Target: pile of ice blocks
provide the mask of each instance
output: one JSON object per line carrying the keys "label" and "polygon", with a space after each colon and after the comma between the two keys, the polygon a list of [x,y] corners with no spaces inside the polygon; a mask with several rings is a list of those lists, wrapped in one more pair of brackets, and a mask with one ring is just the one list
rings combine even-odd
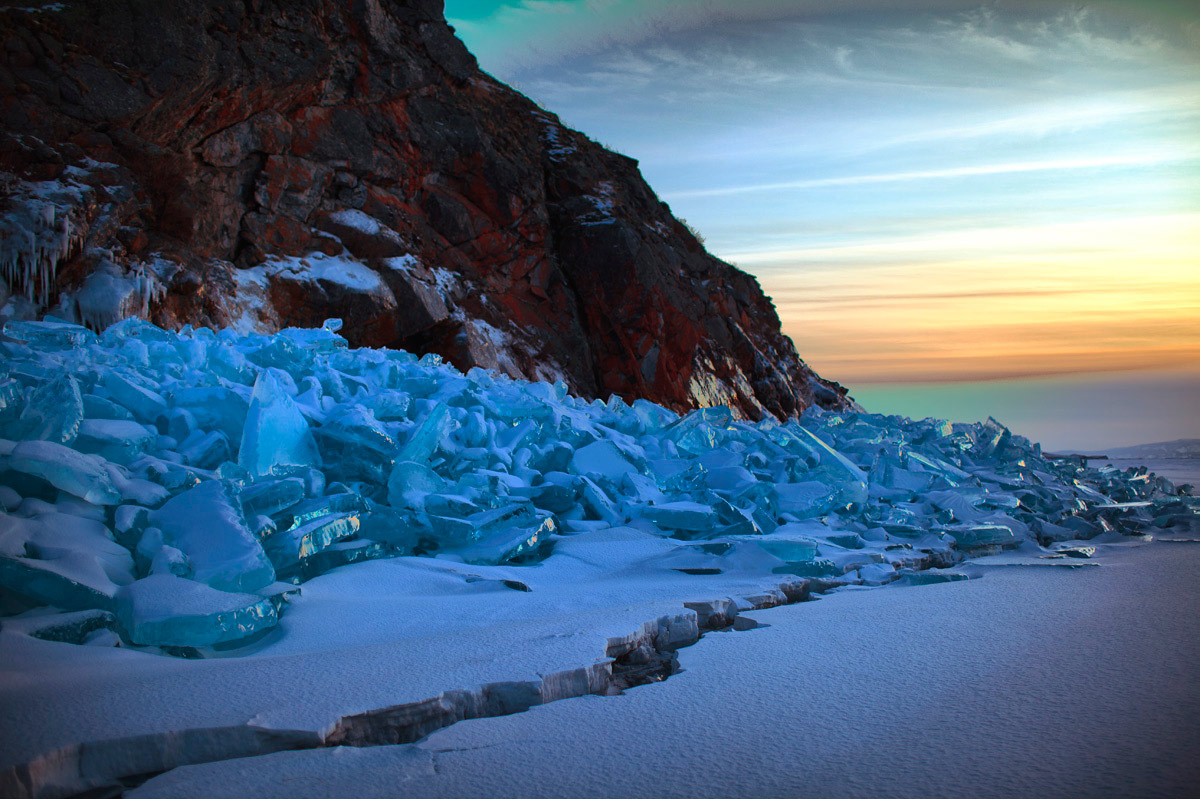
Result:
{"label": "pile of ice blocks", "polygon": [[0,349],[0,612],[52,638],[85,642],[116,630],[124,644],[178,648],[237,646],[275,625],[294,584],[339,566],[397,554],[449,557],[476,564],[527,563],[545,558],[561,536],[609,526],[633,526],[678,542],[670,567],[694,575],[737,569],[874,583],[922,579],[911,569],[951,563],[967,555],[1193,523],[1196,504],[1188,492],[1144,473],[1098,470],[1042,458],[1038,447],[996,423],[962,424],[855,413],[810,412],[797,422],[742,422],[719,406],[680,416],[646,401],[587,401],[569,396],[563,384],[529,383],[475,369],[465,376],[434,356],[347,347],[335,319],[319,330],[290,329],[268,336],[186,329],[176,334],[131,317],[97,335],[82,327],[53,321],[8,323]]}

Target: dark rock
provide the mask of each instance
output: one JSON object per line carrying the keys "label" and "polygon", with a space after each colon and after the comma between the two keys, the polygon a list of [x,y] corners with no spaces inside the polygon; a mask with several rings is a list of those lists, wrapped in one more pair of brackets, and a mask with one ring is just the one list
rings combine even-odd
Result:
{"label": "dark rock", "polygon": [[[142,3],[74,0],[57,11],[5,10],[6,36],[0,59],[0,160],[0,202],[13,220],[35,211],[21,181],[57,180],[88,188],[56,211],[73,225],[51,287],[37,293],[43,308],[70,308],[69,296],[101,259],[84,253],[105,252],[121,268],[155,275],[163,290],[150,297],[151,319],[166,326],[254,321],[263,326],[318,325],[327,317],[342,317],[351,343],[439,353],[461,368],[484,366],[535,379],[561,379],[583,396],[646,397],[678,410],[725,402],[747,417],[794,415],[807,406],[847,407],[845,390],[818,377],[800,360],[755,279],[713,257],[644,182],[633,159],[607,151],[483,72],[444,20],[440,0],[364,0],[348,4],[314,0],[160,3],[149,14]],[[337,260],[346,258],[358,279],[337,280]]]}

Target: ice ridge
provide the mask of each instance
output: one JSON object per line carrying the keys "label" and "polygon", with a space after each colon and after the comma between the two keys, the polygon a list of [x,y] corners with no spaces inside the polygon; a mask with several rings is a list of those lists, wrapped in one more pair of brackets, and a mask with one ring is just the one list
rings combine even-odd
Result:
{"label": "ice ridge", "polygon": [[974,425],[813,408],[797,421],[750,423],[717,406],[679,415],[647,401],[589,401],[569,396],[564,383],[524,382],[477,368],[464,375],[435,357],[368,348],[350,350],[334,322],[315,330],[288,329],[271,336],[187,328],[175,333],[131,317],[98,333],[64,322],[9,322],[0,343],[0,610],[5,616],[99,610],[122,643],[191,656],[256,640],[274,627],[295,584],[336,567],[394,555],[434,556],[478,564],[539,562],[566,536],[608,527],[635,527],[672,543],[667,566],[696,576],[737,570],[869,584],[921,580],[912,571],[1006,549],[1058,547],[1062,543],[1195,524],[1197,503],[1190,490],[1140,470],[1088,469],[1080,461],[1044,459],[1039,447],[993,420]]}

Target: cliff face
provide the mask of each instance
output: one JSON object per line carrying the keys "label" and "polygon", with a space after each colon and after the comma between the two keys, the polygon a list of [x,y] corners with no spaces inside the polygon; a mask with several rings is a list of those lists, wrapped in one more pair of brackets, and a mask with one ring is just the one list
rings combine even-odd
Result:
{"label": "cliff face", "polygon": [[846,407],[845,389],[818,377],[800,359],[754,278],[711,256],[646,185],[632,159],[606,150],[483,72],[444,21],[441,0],[72,0],[42,5],[22,0],[19,7],[0,7],[5,42],[0,58],[0,257],[9,317],[49,314],[98,327],[135,313],[168,328],[188,324],[270,330],[342,317],[350,343],[439,353],[459,367],[484,366],[535,379],[561,379],[582,396],[646,397],[678,410],[725,402],[749,417],[791,416],[811,404]]}

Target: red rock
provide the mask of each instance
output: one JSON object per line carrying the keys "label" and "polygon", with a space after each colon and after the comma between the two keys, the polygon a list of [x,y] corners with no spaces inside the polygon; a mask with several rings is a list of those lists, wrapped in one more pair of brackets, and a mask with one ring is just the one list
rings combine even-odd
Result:
{"label": "red rock", "polygon": [[[250,266],[272,257],[317,253],[357,260],[380,275],[378,287],[275,274],[258,318],[271,325],[319,325],[326,317],[342,317],[351,343],[439,353],[462,369],[479,364],[538,379],[562,379],[583,396],[646,397],[678,410],[725,402],[746,416],[792,416],[810,404],[845,407],[845,389],[818,378],[800,359],[754,278],[713,257],[644,182],[633,159],[607,151],[482,72],[445,23],[439,0],[339,3],[316,0],[258,0],[251,4],[198,0],[184,4],[163,3],[149,16],[126,4],[83,3],[87,24],[62,26],[55,15],[7,9],[6,22],[22,40],[48,42],[69,55],[63,68],[79,97],[59,92],[39,64],[0,63],[0,86],[24,83],[29,91],[0,99],[0,170],[54,176],[89,157],[119,166],[95,172],[96,196],[84,214],[86,248],[104,248],[131,267],[164,253],[179,264],[151,315],[161,324],[225,324],[240,314],[233,263]],[[79,255],[61,269],[56,292],[72,292],[92,266]],[[36,136],[44,150],[19,142],[22,135]]]}
{"label": "red rock", "polygon": [[305,254],[312,239],[311,227],[288,216],[252,212],[245,215],[242,220],[242,236],[247,245],[258,250],[263,255],[252,260],[260,261],[268,255],[277,254],[293,256]]}

